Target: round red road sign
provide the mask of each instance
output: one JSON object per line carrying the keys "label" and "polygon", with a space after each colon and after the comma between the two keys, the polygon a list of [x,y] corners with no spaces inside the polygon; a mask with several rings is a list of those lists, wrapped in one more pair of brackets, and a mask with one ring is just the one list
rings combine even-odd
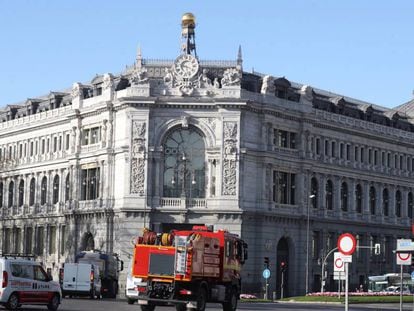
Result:
{"label": "round red road sign", "polygon": [[337,258],[334,263],[336,268],[338,269],[342,269],[343,265],[344,267],[344,263],[342,259],[343,258]]}
{"label": "round red road sign", "polygon": [[345,255],[352,255],[354,252],[356,248],[356,240],[354,236],[352,234],[348,233],[343,233],[345,234],[341,234],[338,239],[337,246],[340,252]]}

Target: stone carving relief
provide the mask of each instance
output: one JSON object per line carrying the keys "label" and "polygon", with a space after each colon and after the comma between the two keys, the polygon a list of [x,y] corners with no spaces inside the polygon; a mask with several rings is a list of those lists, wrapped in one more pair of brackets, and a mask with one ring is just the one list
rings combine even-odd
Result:
{"label": "stone carving relief", "polygon": [[133,73],[129,80],[131,85],[137,85],[148,84],[149,82],[147,71],[148,70],[144,67],[141,68]]}
{"label": "stone carving relief", "polygon": [[222,194],[225,195],[236,195],[237,193],[236,188],[237,184],[236,165],[237,141],[237,122],[224,122],[223,126],[224,134],[224,148],[223,171],[223,178],[222,185],[223,183]]}
{"label": "stone carving relief", "polygon": [[261,89],[261,93],[264,94],[275,94],[275,90],[274,79],[272,76],[268,75],[267,74],[264,78],[263,76],[263,81]]}
{"label": "stone carving relief", "polygon": [[146,123],[134,120],[132,123],[132,135],[131,158],[131,177],[130,181],[132,194],[144,195],[145,177],[145,156],[146,146],[145,148],[146,141],[145,137],[146,129]]}
{"label": "stone carving relief", "polygon": [[221,80],[221,84],[223,87],[232,86],[240,86],[241,80],[241,71],[235,68],[229,68],[224,71],[223,77]]}
{"label": "stone carving relief", "polygon": [[303,85],[300,91],[301,95],[304,100],[308,102],[312,102],[313,98],[313,91],[312,87],[311,87],[307,85]]}
{"label": "stone carving relief", "polygon": [[72,98],[79,98],[77,97],[83,98],[83,96],[82,85],[79,83],[74,83],[72,87],[72,93],[71,91]]}
{"label": "stone carving relief", "polygon": [[[164,84],[165,87],[178,89],[182,96],[191,96],[194,92],[197,89],[209,96],[214,96],[216,89],[220,88],[220,83],[217,77],[212,80],[212,76],[215,73],[209,73],[209,69],[205,68],[200,68],[198,61],[196,58],[190,55],[181,55],[176,60],[171,68],[165,68],[165,74],[163,78]],[[231,83],[238,84],[233,80],[238,80],[232,76],[225,81],[230,79]]]}
{"label": "stone carving relief", "polygon": [[103,79],[103,89],[104,91],[108,90],[108,89],[112,91],[114,86],[113,76],[110,74],[104,74]]}

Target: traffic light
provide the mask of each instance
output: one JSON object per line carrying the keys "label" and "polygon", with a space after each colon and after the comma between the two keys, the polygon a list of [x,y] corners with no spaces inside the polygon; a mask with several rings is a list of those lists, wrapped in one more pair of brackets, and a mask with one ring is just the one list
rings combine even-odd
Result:
{"label": "traffic light", "polygon": [[285,272],[287,268],[287,263],[285,261],[281,261],[280,264],[280,268],[281,272]]}
{"label": "traffic light", "polygon": [[270,260],[269,262],[269,257],[264,257],[264,264],[266,268],[269,268]]}

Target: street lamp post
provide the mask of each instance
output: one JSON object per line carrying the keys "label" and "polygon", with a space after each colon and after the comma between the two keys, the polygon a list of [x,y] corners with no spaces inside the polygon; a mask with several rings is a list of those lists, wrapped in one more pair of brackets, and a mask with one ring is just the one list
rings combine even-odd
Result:
{"label": "street lamp post", "polygon": [[305,295],[308,294],[309,290],[309,244],[309,240],[310,220],[310,206],[309,202],[311,198],[312,199],[316,197],[315,196],[313,193],[312,195],[310,195],[307,201],[307,220],[306,239],[306,266],[305,279],[306,277],[305,284],[306,288],[305,289]]}

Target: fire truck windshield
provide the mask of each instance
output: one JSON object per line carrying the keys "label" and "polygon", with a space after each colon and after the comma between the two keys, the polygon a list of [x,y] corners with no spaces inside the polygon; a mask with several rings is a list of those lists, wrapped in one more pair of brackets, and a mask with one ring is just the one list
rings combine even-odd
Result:
{"label": "fire truck windshield", "polygon": [[149,274],[154,275],[168,275],[173,276],[174,274],[174,255],[172,254],[159,254],[153,253],[150,255]]}

